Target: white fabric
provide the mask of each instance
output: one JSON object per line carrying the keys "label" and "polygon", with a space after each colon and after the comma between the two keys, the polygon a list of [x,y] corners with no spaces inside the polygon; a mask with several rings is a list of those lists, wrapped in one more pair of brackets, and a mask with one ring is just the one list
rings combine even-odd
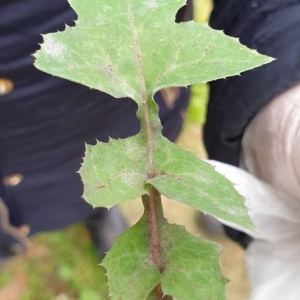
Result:
{"label": "white fabric", "polygon": [[289,194],[300,200],[300,99],[300,84],[291,89],[276,98],[267,106],[259,112],[246,129],[242,142],[242,153],[240,165],[258,178],[266,182],[270,183],[273,187]]}
{"label": "white fabric", "polygon": [[238,226],[232,226],[237,229],[242,230],[255,238],[255,241],[251,243],[246,253],[247,267],[252,289],[251,300],[300,300],[300,260],[299,256],[300,250],[300,221],[294,217],[298,214],[300,217],[300,205],[295,205],[291,210],[289,204],[294,202],[299,203],[294,198],[279,191],[240,168],[214,161],[207,161],[217,167],[216,170],[234,183],[237,190],[247,199],[246,205],[249,209],[249,214],[255,226],[255,232],[251,232]]}
{"label": "white fabric", "polygon": [[245,170],[217,162],[209,161],[216,166],[217,171],[225,176],[237,185],[236,189],[247,198],[246,204],[250,210],[249,214],[256,228],[256,233],[243,230],[257,239],[251,244],[246,253],[247,266],[252,290],[250,300],[300,300],[300,294],[300,152],[300,84],[276,98],[257,115],[246,129],[242,143],[241,167]]}

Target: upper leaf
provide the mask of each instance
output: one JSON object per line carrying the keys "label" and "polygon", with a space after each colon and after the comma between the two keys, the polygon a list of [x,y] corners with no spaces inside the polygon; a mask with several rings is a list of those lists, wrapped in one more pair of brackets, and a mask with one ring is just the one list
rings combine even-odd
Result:
{"label": "upper leaf", "polygon": [[133,99],[139,104],[157,91],[165,87],[176,86],[185,86],[196,83],[204,82],[237,74],[270,61],[268,57],[262,55],[239,44],[238,40],[224,35],[222,32],[213,30],[205,24],[198,24],[193,21],[179,24],[175,23],[175,15],[179,8],[185,4],[186,0],[124,0],[120,1],[102,0],[91,0],[87,1],[71,0],[70,3],[79,16],[75,27],[67,27],[65,31],[46,35],[40,51],[35,54],[36,58],[35,66],[48,73],[62,77],[108,93],[115,97],[129,97]]}

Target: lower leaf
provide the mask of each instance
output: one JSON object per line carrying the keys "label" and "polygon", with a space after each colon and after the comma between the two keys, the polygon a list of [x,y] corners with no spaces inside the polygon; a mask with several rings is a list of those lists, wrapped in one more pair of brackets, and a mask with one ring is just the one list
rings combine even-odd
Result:
{"label": "lower leaf", "polygon": [[137,224],[127,230],[121,235],[115,238],[113,247],[107,254],[102,263],[107,272],[109,287],[109,292],[113,299],[128,300],[145,300],[149,294],[160,281],[160,273],[156,266],[152,263],[151,253],[147,233],[147,227],[145,218],[142,218]]}
{"label": "lower leaf", "polygon": [[161,283],[164,294],[172,296],[179,300],[207,299],[216,300],[220,300],[225,299],[225,287],[226,281],[222,275],[219,264],[219,258],[220,248],[216,245],[210,242],[204,241],[186,232],[182,226],[174,225],[169,224],[162,216],[159,220],[160,249],[164,267],[161,273],[152,260],[149,233],[149,229],[147,225],[147,216],[145,213],[140,221],[120,236],[116,238],[114,245],[105,258],[103,264],[107,271],[109,285],[109,289],[113,299],[130,300],[146,300],[158,283]]}
{"label": "lower leaf", "polygon": [[225,299],[225,286],[227,281],[222,275],[219,263],[220,247],[213,243],[202,240],[190,234],[181,226],[165,223],[162,237],[165,241],[167,246],[163,250],[165,256],[166,268],[161,277],[161,282],[164,293],[172,296],[179,300],[191,300],[195,299],[212,300],[220,300]]}

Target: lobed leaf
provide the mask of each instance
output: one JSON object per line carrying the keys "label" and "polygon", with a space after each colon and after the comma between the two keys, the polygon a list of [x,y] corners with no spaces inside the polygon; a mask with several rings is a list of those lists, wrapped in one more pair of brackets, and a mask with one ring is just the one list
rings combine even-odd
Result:
{"label": "lobed leaf", "polygon": [[202,240],[186,232],[183,227],[175,225],[171,225],[166,222],[163,224],[162,237],[164,247],[163,252],[167,266],[161,277],[162,288],[165,294],[170,295],[179,300],[196,299],[225,300],[225,286],[227,281],[222,275],[219,263],[220,247],[211,242]]}
{"label": "lobed leaf", "polygon": [[84,184],[84,199],[94,207],[103,206],[110,207],[123,201],[135,199],[141,195],[146,194],[145,183],[147,180],[146,172],[147,168],[147,158],[145,154],[144,147],[146,142],[145,137],[141,134],[122,140],[114,140],[110,139],[109,143],[97,142],[96,146],[86,145],[86,154],[83,163],[79,172]]}
{"label": "lobed leaf", "polygon": [[107,274],[110,294],[113,299],[126,300],[141,300],[146,299],[149,294],[160,281],[160,273],[157,267],[153,264],[149,244],[149,239],[147,235],[147,227],[145,218],[142,218],[138,223],[127,230],[121,235],[115,238],[113,247],[106,255],[102,263],[107,271]]}
{"label": "lobed leaf", "polygon": [[[115,97],[131,97],[138,105],[137,116],[141,122],[141,133],[126,140],[110,140],[108,144],[99,143],[95,146],[87,146],[86,156],[80,172],[85,186],[84,198],[94,206],[105,206],[109,207],[122,201],[133,199],[148,192],[147,185],[151,184],[162,194],[229,222],[249,228],[251,223],[242,199],[235,190],[232,184],[210,166],[193,155],[171,143],[162,137],[157,107],[152,98],[155,92],[167,87],[182,86],[209,81],[234,75],[271,61],[271,59],[243,46],[235,39],[213,30],[207,25],[190,22],[175,24],[175,15],[179,8],[185,4],[186,0],[124,0],[120,1],[104,0],[69,0],[72,6],[78,14],[78,20],[75,27],[67,27],[65,31],[45,35],[41,50],[37,52],[35,65],[45,72],[71,80],[110,94]],[[225,281],[222,277],[218,263],[218,249],[214,244],[199,240],[185,233],[183,228],[169,224],[163,219],[159,219],[161,254],[166,267],[161,274],[151,256],[148,227],[145,215],[137,224],[118,237],[114,246],[104,259],[103,263],[107,271],[112,298],[127,300],[145,300],[160,281],[163,291],[179,300],[188,299],[224,299]]]}
{"label": "lobed leaf", "polygon": [[243,199],[234,187],[232,183],[222,175],[216,172],[214,167],[206,162],[199,159],[193,154],[170,142],[166,139],[162,138],[156,148],[154,161],[156,177],[147,181],[152,185],[161,193],[170,199],[176,200],[229,223],[238,224],[247,228],[253,228],[253,226]]}
{"label": "lobed leaf", "polygon": [[113,299],[128,300],[141,300],[146,299],[150,293],[160,281],[164,294],[172,296],[179,300],[194,299],[206,299],[219,300],[224,299],[226,281],[222,276],[218,260],[220,249],[213,243],[201,240],[187,233],[183,227],[167,223],[165,219],[160,219],[160,244],[162,248],[161,252],[162,258],[166,266],[165,270],[160,274],[159,270],[152,262],[146,217],[145,214],[139,222],[117,238],[113,247],[104,259],[103,264],[107,271],[110,292]]}
{"label": "lobed leaf", "polygon": [[186,0],[126,0],[118,1],[104,0],[100,1],[94,0],[83,1],[79,0],[69,0],[78,15],[78,19],[75,27],[66,27],[65,31],[46,35],[40,51],[35,54],[36,60],[35,65],[40,69],[48,73],[62,77],[110,94],[115,97],[131,97],[141,106],[144,99],[149,97],[162,88],[174,86],[186,86],[191,84],[205,82],[238,74],[243,71],[253,68],[271,61],[269,57],[263,56],[239,43],[237,39],[226,36],[220,31],[215,31],[205,24],[200,24],[193,21],[175,24],[175,15],[179,8],[185,4]]}
{"label": "lobed leaf", "polygon": [[[85,187],[84,198],[94,206],[111,206],[122,201],[133,199],[148,192],[145,187],[146,182],[153,184],[159,191],[167,196],[225,220],[249,227],[250,222],[241,199],[230,184],[209,166],[191,155],[168,142],[161,137],[161,127],[157,110],[152,97],[155,92],[165,87],[184,86],[233,75],[271,61],[271,59],[239,44],[238,40],[227,36],[203,24],[198,24],[192,21],[179,24],[175,23],[175,15],[179,8],[185,4],[185,0],[125,0],[121,1],[101,0],[89,0],[88,3],[78,0],[70,0],[71,4],[78,14],[78,20],[75,27],[67,27],[65,31],[46,35],[40,51],[35,54],[37,67],[51,74],[75,81],[118,97],[130,97],[138,103],[137,115],[141,122],[142,133],[125,141],[112,141],[106,145],[100,143],[95,147],[88,146],[85,161],[80,171]],[[156,178],[150,180],[149,173],[153,167]]]}
{"label": "lobed leaf", "polygon": [[[133,199],[149,192],[145,188],[145,183],[149,183],[165,196],[171,199],[176,200],[227,222],[237,224],[247,228],[252,228],[252,223],[248,215],[243,199],[235,189],[232,183],[222,175],[216,172],[213,166],[199,159],[193,154],[168,141],[162,137],[156,137],[153,154],[154,172],[156,176],[151,179],[147,179],[147,155],[145,147],[145,137],[142,132],[135,136],[124,140],[112,140],[107,144],[99,143],[95,146],[87,146],[87,152],[80,173],[84,183],[84,198],[93,206],[103,206],[110,207],[120,202]],[[111,160],[105,159],[109,156]]]}

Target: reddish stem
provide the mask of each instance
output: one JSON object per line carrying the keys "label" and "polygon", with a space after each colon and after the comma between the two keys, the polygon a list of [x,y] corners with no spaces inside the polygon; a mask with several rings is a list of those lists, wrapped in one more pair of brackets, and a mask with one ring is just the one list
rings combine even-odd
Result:
{"label": "reddish stem", "polygon": [[162,206],[161,202],[160,195],[155,188],[151,186],[150,189],[149,193],[148,200],[146,203],[146,209],[148,213],[148,219],[150,234],[151,251],[152,255],[153,261],[158,268],[159,268],[160,272],[162,272],[164,268],[162,261],[161,254],[160,236],[159,229],[159,224],[158,219],[162,213]]}
{"label": "reddish stem", "polygon": [[[144,195],[143,200],[145,208],[145,212],[146,214],[149,227],[149,235],[151,251],[153,263],[157,266],[161,274],[164,270],[164,265],[161,254],[160,233],[159,219],[162,217],[163,213],[161,199],[161,195],[154,187],[150,186],[149,195]],[[156,300],[162,300],[164,296],[162,288],[160,282],[155,288]]]}
{"label": "reddish stem", "polygon": [[[163,217],[163,211],[161,199],[161,194],[152,186],[150,186],[149,195],[143,195],[143,200],[145,208],[145,212],[147,219],[148,223],[150,244],[153,263],[157,266],[161,273],[163,273],[165,266],[162,258],[160,232],[161,231],[160,226],[159,220]],[[173,300],[172,296],[164,295],[161,284],[161,282],[154,289],[156,300]]]}

